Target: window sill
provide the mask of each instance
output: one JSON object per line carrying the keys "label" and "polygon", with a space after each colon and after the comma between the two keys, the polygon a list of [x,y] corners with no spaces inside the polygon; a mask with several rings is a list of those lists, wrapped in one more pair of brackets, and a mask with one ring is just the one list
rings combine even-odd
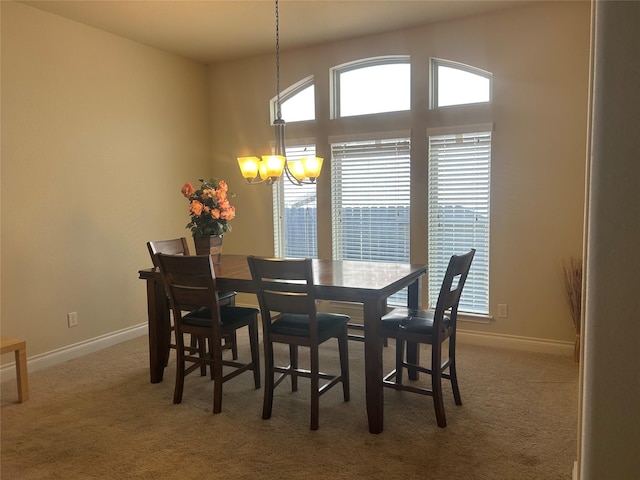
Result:
{"label": "window sill", "polygon": [[494,317],[490,315],[478,314],[468,313],[462,312],[458,312],[458,321],[468,323],[490,324],[494,319]]}

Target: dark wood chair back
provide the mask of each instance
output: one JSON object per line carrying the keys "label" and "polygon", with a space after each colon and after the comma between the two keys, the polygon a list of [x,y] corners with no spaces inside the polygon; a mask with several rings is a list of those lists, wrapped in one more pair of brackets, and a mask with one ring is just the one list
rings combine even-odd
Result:
{"label": "dark wood chair back", "polygon": [[196,310],[200,308],[209,308],[214,322],[214,330],[216,330],[215,325],[219,323],[220,309],[216,282],[213,264],[209,256],[193,256],[169,255],[160,253],[156,255],[166,285],[170,296],[170,302],[177,322],[181,319],[181,312]]}
{"label": "dark wood chair back", "polygon": [[[344,402],[349,400],[348,343],[347,328],[349,316],[317,311],[313,274],[312,259],[284,259],[249,256],[248,261],[253,280],[256,284],[263,326],[263,336],[265,356],[265,388],[263,408],[263,419],[271,418],[274,390],[284,378],[290,376],[292,391],[297,391],[297,377],[309,378],[311,382],[311,397],[310,428],[315,431],[318,427],[320,395],[338,383],[342,383]],[[337,338],[341,373],[333,374],[324,373],[319,370],[319,345],[331,338]],[[274,343],[289,344],[289,366],[276,366],[274,359]],[[309,347],[310,369],[298,368],[298,346]],[[320,380],[327,381],[321,385]],[[274,374],[279,374],[277,380]]]}
{"label": "dark wood chair back", "polygon": [[[181,403],[185,376],[197,368],[210,367],[214,388],[213,413],[221,412],[222,394],[222,383],[247,370],[252,370],[254,374],[255,389],[260,387],[260,374],[259,376],[257,309],[220,304],[213,262],[210,255],[195,256],[173,255],[158,253],[156,257],[169,297],[175,324],[177,367],[174,403]],[[233,338],[235,346],[236,330],[248,326],[251,354],[251,361],[246,363],[237,362],[234,354],[234,361],[224,360],[221,352],[229,346],[221,344],[223,339]],[[197,349],[185,345],[185,334],[199,339],[199,345]],[[223,366],[234,367],[230,373],[223,374]],[[187,368],[185,362],[191,362],[191,366]],[[208,342],[208,352],[203,346]]]}
{"label": "dark wood chair back", "polygon": [[258,297],[263,319],[270,324],[273,312],[284,314],[303,314],[309,316],[310,328],[311,333],[317,333],[316,320],[316,309],[315,296],[313,288],[313,272],[311,259],[283,259],[273,258],[269,259],[252,256],[248,258],[253,280],[260,282]]}
{"label": "dark wood chair back", "polygon": [[177,238],[168,240],[152,241],[147,242],[147,246],[154,266],[158,267],[156,255],[159,253],[170,255],[183,255],[187,256],[190,255],[187,240],[184,236],[180,238]]}
{"label": "dark wood chair back", "polygon": [[[451,256],[440,290],[434,313],[433,328],[434,335],[442,335],[449,336],[455,329],[460,298],[469,273],[471,264],[475,253],[475,249],[471,249],[467,254]],[[449,324],[448,328],[444,328],[444,320],[446,315],[449,319]]]}

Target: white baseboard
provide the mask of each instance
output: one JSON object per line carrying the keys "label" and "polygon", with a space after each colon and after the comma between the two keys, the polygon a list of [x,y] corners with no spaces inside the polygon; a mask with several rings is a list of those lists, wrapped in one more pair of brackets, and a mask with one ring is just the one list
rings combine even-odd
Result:
{"label": "white baseboard", "polygon": [[[63,363],[69,360],[93,353],[122,342],[147,334],[149,325],[145,322],[138,325],[107,334],[58,349],[28,358],[27,363],[27,371],[31,372]],[[16,378],[15,362],[3,365],[0,371],[0,377],[4,380]]]}
{"label": "white baseboard", "polygon": [[[81,342],[65,347],[28,358],[27,365],[28,371],[35,371],[62,363],[66,361],[99,351],[110,346],[147,334],[148,330],[146,321],[144,323]],[[500,348],[506,348],[530,352],[560,355],[569,357],[573,356],[574,343],[542,339],[499,334],[482,333],[464,330],[459,328],[457,333],[459,342],[476,345]],[[1,366],[0,373],[2,380],[12,379],[16,377],[15,362]]]}
{"label": "white baseboard", "polygon": [[574,344],[570,342],[542,339],[501,334],[487,333],[481,333],[457,328],[457,337],[459,342],[476,345],[512,349],[530,352],[550,354],[572,357],[574,350]]}

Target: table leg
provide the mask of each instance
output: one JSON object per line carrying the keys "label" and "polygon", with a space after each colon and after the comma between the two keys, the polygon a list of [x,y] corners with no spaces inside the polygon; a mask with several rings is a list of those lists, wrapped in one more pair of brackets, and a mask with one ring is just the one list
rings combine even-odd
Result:
{"label": "table leg", "polygon": [[167,307],[164,286],[159,282],[153,279],[147,279],[148,322],[149,345],[150,367],[150,377],[151,383],[158,383],[162,381],[164,369],[168,362],[170,337],[169,313]]}
{"label": "table leg", "polygon": [[366,405],[370,433],[381,433],[383,429],[384,397],[382,378],[383,378],[382,352],[383,348],[383,342],[380,319],[382,315],[383,311],[384,300],[371,299],[364,302],[364,323],[365,339],[364,341],[365,347]]}
{"label": "table leg", "polygon": [[[418,278],[415,282],[409,285],[408,289],[407,306],[411,309],[420,309],[420,303],[421,278]],[[419,363],[419,349],[420,345],[416,342],[407,342],[406,348],[407,362],[417,366]],[[418,371],[414,368],[408,368],[408,377],[412,380],[418,380]]]}

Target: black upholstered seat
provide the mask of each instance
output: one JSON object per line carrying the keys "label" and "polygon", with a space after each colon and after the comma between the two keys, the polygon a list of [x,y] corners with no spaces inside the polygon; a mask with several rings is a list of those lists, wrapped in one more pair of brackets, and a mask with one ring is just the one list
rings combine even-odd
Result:
{"label": "black upholstered seat", "polygon": [[[382,318],[383,330],[385,332],[389,331],[394,332],[402,325],[408,331],[418,333],[431,334],[434,322],[434,310],[429,310],[411,309],[400,307],[394,309]],[[445,315],[442,320],[444,327],[449,327],[451,320],[449,316]],[[395,334],[389,335],[395,337]]]}

